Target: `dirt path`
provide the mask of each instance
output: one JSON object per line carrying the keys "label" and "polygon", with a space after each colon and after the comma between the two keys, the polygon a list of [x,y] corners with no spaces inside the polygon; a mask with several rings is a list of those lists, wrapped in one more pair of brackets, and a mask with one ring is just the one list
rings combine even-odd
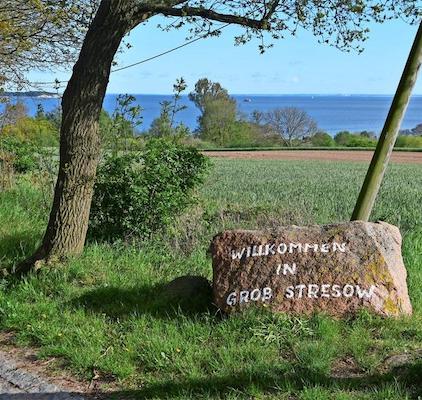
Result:
{"label": "dirt path", "polygon": [[66,389],[57,386],[49,381],[42,378],[40,376],[29,371],[25,368],[29,363],[18,362],[14,359],[6,352],[0,351],[0,400],[85,400],[79,394],[70,392]]}
{"label": "dirt path", "polygon": [[[346,151],[324,150],[265,150],[261,151],[205,151],[204,153],[210,157],[242,159],[257,159],[280,160],[314,160],[337,161],[346,161],[369,162],[371,159],[373,151]],[[409,163],[422,164],[422,152],[393,152],[392,158],[392,162],[401,163]]]}

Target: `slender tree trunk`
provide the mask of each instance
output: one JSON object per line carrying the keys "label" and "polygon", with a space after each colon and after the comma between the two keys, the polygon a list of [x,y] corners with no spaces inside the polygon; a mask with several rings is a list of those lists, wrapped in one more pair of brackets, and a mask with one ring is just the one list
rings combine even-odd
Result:
{"label": "slender tree trunk", "polygon": [[103,0],[100,5],[97,14],[88,31],[78,60],[73,69],[73,74],[63,95],[62,104],[63,111],[60,140],[60,160],[58,177],[55,189],[54,198],[47,228],[41,245],[34,255],[19,265],[16,270],[17,274],[25,273],[33,268],[37,269],[46,261],[77,254],[83,250],[86,234],[96,172],[100,151],[100,141],[98,129],[99,117],[108,82],[113,59],[123,37],[131,27],[130,12],[127,0]]}
{"label": "slender tree trunk", "polygon": [[416,36],[395,95],[371,162],[352,215],[351,220],[359,220],[368,221],[370,216],[377,196],[398,135],[401,123],[406,111],[411,96],[412,90],[416,82],[419,70],[422,63],[422,23],[420,23]]}

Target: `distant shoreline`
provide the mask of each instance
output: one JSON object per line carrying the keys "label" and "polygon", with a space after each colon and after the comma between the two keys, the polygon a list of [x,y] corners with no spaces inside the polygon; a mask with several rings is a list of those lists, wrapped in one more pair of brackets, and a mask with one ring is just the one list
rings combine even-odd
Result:
{"label": "distant shoreline", "polygon": [[26,98],[24,97],[43,99],[57,98],[61,97],[61,95],[56,93],[40,91],[36,91],[16,92],[6,92],[8,91],[0,93],[0,97],[21,97]]}
{"label": "distant shoreline", "polygon": [[[387,95],[354,95],[348,96],[336,95],[241,95],[232,95],[237,101],[239,116],[247,120],[254,110],[265,112],[278,107],[295,107],[306,111],[317,123],[319,128],[333,136],[341,131],[358,132],[367,131],[379,134],[385,121],[391,103],[392,97]],[[30,116],[34,116],[37,111],[37,105],[41,104],[45,112],[51,112],[59,106],[60,100],[56,93],[48,91],[35,91],[31,92],[20,92],[18,97],[12,97],[16,93],[8,92],[9,97],[2,97],[10,102],[23,101],[27,107]],[[148,130],[154,119],[160,115],[161,103],[166,100],[171,100],[171,95],[154,95],[143,94],[135,96],[135,104],[142,107],[143,124],[138,129],[142,131]],[[176,123],[183,122],[192,132],[197,129],[200,112],[185,94],[180,100],[180,104],[187,107],[176,116]],[[411,129],[422,123],[422,96],[413,96],[402,124],[402,130]],[[116,108],[116,95],[106,94],[102,107],[111,115]],[[32,94],[40,97],[24,97]],[[0,104],[0,112],[4,105]]]}
{"label": "distant shoreline", "polygon": [[[313,97],[311,96],[320,97],[393,97],[395,94],[367,94],[363,93],[359,94],[354,93],[350,94],[346,93],[298,93],[294,94],[284,93],[275,94],[255,93],[234,93],[230,96],[239,97]],[[0,97],[40,97],[47,96],[53,98],[61,97],[63,93],[48,92],[40,91],[26,91],[24,92],[6,92],[0,93]],[[127,93],[136,96],[172,96],[172,93]],[[108,92],[105,94],[115,96],[125,93],[123,92],[117,93],[113,92]],[[412,94],[412,97],[422,97],[422,94]],[[187,97],[186,93],[183,97]]]}
{"label": "distant shoreline", "polygon": [[[393,98],[394,94],[355,94],[333,93],[322,94],[320,93],[308,93],[294,94],[284,93],[276,94],[254,93],[231,93],[230,96],[237,97],[313,97],[311,96],[320,97],[389,97]],[[136,96],[173,96],[173,93],[126,93]],[[117,96],[123,94],[123,92],[119,93],[111,92],[107,92],[106,95]],[[412,94],[411,98],[412,97],[422,97],[422,94]],[[182,97],[189,97],[185,93]]]}

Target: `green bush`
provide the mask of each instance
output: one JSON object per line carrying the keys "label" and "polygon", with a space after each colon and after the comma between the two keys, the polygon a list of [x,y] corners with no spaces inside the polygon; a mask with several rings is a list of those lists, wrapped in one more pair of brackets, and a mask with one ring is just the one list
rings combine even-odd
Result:
{"label": "green bush", "polygon": [[396,147],[419,148],[422,148],[422,136],[401,135],[400,135],[397,140],[395,146]]}
{"label": "green bush", "polygon": [[353,134],[347,131],[340,131],[342,132],[338,132],[335,136],[334,139],[337,145],[342,146],[346,146],[348,143],[352,135]]}
{"label": "green bush", "polygon": [[176,215],[181,212],[194,201],[193,191],[197,185],[201,183],[209,160],[194,148],[185,146],[176,141],[169,138],[153,138],[148,141],[144,150],[140,152],[109,156],[99,167],[90,216],[90,236],[99,239],[111,240],[121,238],[126,239],[132,237],[144,238],[168,225]]}
{"label": "green bush", "polygon": [[342,131],[337,134],[334,138],[336,144],[340,146],[351,147],[375,147],[377,143],[377,138],[370,133],[364,131],[360,133],[351,133],[347,131]]}
{"label": "green bush", "polygon": [[327,133],[323,132],[318,132],[310,138],[310,142],[312,146],[319,147],[332,147],[336,145],[336,143],[332,137]]}
{"label": "green bush", "polygon": [[13,168],[16,172],[23,173],[40,168],[41,159],[47,147],[57,147],[59,142],[59,133],[55,126],[42,115],[44,115],[39,109],[38,117],[34,118],[26,116],[25,111],[21,106],[10,106],[0,117],[3,124],[0,130],[0,151],[4,154],[8,154],[12,163]]}
{"label": "green bush", "polygon": [[23,117],[12,124],[3,126],[1,130],[1,136],[15,138],[21,142],[29,142],[37,146],[46,146],[53,147],[58,145],[59,141],[59,135],[58,131],[52,123],[45,119],[39,119],[28,117]]}
{"label": "green bush", "polygon": [[17,138],[12,136],[1,136],[0,141],[0,150],[5,154],[9,154],[14,170],[19,173],[23,173],[34,170],[38,167],[39,157],[36,146],[30,142],[23,142]]}
{"label": "green bush", "polygon": [[227,138],[225,143],[223,143],[224,147],[235,148],[248,147],[255,146],[260,143],[259,133],[257,129],[253,125],[246,121],[236,121],[231,124],[230,128],[230,132]]}

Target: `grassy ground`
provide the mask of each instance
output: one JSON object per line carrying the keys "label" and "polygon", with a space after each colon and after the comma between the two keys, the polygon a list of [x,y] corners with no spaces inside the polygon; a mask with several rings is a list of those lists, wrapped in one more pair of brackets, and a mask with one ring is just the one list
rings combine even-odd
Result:
{"label": "grassy ground", "polygon": [[[160,292],[161,285],[182,274],[198,274],[211,278],[211,264],[206,252],[210,239],[221,229],[236,227],[252,228],[290,224],[323,223],[348,220],[367,166],[355,163],[226,160],[218,160],[199,195],[199,205],[180,218],[169,232],[144,243],[112,245],[89,243],[83,256],[11,285],[5,280],[0,288],[0,330],[14,330],[19,345],[35,344],[40,347],[40,357],[62,356],[68,368],[86,379],[95,376],[116,381],[122,391],[116,394],[117,399],[129,394],[142,399],[336,399],[417,399],[422,393],[422,365],[420,361],[392,371],[386,369],[384,359],[396,354],[411,354],[422,347],[422,165],[391,165],[374,214],[374,219],[383,219],[399,226],[404,236],[403,252],[409,275],[409,284],[414,313],[412,319],[386,320],[364,313],[345,321],[337,321],[320,314],[306,319],[255,311],[224,319],[215,310],[202,308],[201,302],[169,304]],[[0,265],[6,267],[29,254],[40,240],[48,213],[43,193],[29,176],[20,180],[14,190],[0,193]]]}

